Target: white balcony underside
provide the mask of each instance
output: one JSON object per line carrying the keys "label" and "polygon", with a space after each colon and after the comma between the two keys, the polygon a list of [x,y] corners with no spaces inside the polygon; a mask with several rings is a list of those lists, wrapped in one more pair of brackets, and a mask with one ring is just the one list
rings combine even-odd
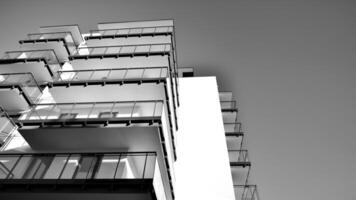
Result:
{"label": "white balcony underside", "polygon": [[19,90],[17,89],[1,89],[0,92],[0,105],[10,114],[15,114],[15,113],[23,111],[29,108],[29,105],[24,98],[23,95],[19,94]]}
{"label": "white balcony underside", "polygon": [[131,58],[127,57],[115,58],[93,59],[84,60],[80,59],[81,60],[73,60],[70,62],[73,67],[74,70],[93,69],[111,69],[109,68],[116,69],[122,68],[143,67],[151,67],[164,66],[168,66],[168,56],[150,56],[148,57],[135,57]]}
{"label": "white balcony underside", "polygon": [[147,37],[140,37],[122,38],[118,38],[110,39],[112,38],[102,39],[94,39],[86,41],[86,45],[89,47],[94,46],[109,46],[128,45],[136,45],[151,44],[170,43],[171,43],[171,36],[169,35],[165,36],[161,36]]}
{"label": "white balcony underside", "polygon": [[110,151],[114,152],[139,151],[155,151],[160,152],[161,147],[158,136],[158,128],[154,126],[150,127],[135,127],[97,128],[93,127],[85,128],[54,128],[32,129],[23,129],[19,131],[34,151],[45,152],[101,152]]}
{"label": "white balcony underside", "polygon": [[121,86],[119,85],[107,85],[103,86],[99,85],[94,85],[85,87],[81,86],[72,86],[68,88],[64,87],[54,87],[50,89],[50,93],[56,103],[89,102],[114,101],[129,101],[152,100],[161,100],[165,99],[165,93],[163,84],[151,83],[153,84],[141,84],[138,88],[137,84],[125,84]]}
{"label": "white balcony underside", "polygon": [[7,73],[24,73],[29,72],[33,74],[36,81],[40,83],[44,82],[48,82],[52,80],[52,78],[49,72],[44,63],[44,62],[40,61],[42,62],[35,62],[21,63],[5,64],[1,64],[0,67],[0,74]]}

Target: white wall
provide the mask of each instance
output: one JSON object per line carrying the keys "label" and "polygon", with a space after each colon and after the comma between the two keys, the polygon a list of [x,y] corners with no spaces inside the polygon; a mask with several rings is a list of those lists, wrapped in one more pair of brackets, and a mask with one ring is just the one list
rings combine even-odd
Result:
{"label": "white wall", "polygon": [[234,193],[227,148],[223,124],[220,107],[216,77],[195,77],[193,78],[180,78],[179,82],[180,102],[178,117],[179,130],[177,134],[177,143],[179,144],[177,148],[177,162],[175,163],[176,177],[176,200],[194,200],[199,199],[210,200],[234,200]]}

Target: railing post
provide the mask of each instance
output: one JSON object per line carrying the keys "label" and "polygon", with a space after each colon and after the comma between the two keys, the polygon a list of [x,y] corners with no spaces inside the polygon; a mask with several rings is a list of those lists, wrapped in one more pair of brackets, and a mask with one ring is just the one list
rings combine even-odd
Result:
{"label": "railing post", "polygon": [[148,153],[146,153],[144,166],[143,170],[142,179],[146,178],[145,177],[145,173],[147,161]]}
{"label": "railing post", "polygon": [[116,179],[117,170],[120,163],[121,158],[121,154],[120,152],[117,164],[115,170],[113,179]]}

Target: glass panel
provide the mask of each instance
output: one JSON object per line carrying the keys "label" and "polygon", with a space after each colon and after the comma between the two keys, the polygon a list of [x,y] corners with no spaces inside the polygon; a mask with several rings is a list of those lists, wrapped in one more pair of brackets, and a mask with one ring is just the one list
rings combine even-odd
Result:
{"label": "glass panel", "polygon": [[118,179],[128,179],[143,178],[143,173],[145,165],[145,160],[146,156],[144,154],[142,155],[126,155],[128,156],[123,155],[121,156],[120,161],[120,162],[117,169],[115,178]]}
{"label": "glass panel", "polygon": [[117,164],[118,166],[119,156],[106,155],[101,158],[99,169],[95,177],[97,179],[111,179],[115,177],[115,172]]}
{"label": "glass panel", "polygon": [[44,179],[55,179],[59,178],[61,171],[62,173],[63,168],[65,165],[67,161],[68,157],[67,155],[56,155],[51,164],[44,177]]}
{"label": "glass panel", "polygon": [[10,178],[16,179],[20,179],[24,178],[25,174],[28,170],[32,162],[33,158],[32,156],[23,156],[19,161],[15,168],[14,168],[13,172],[13,176]]}
{"label": "glass panel", "polygon": [[67,163],[63,172],[60,178],[63,179],[72,179],[79,165],[80,159],[80,155],[71,155],[67,162]]}
{"label": "glass panel", "polygon": [[53,159],[53,157],[47,156],[46,157],[42,156],[35,156],[31,161],[27,170],[25,173],[24,178],[27,179],[41,179],[50,165]]}
{"label": "glass panel", "polygon": [[0,179],[4,179],[5,178],[9,175],[9,178],[11,178],[13,177],[13,173],[9,174],[11,170],[15,164],[18,159],[18,156],[1,156],[0,159]]}
{"label": "glass panel", "polygon": [[155,167],[156,161],[156,156],[153,154],[148,154],[145,166],[144,173],[144,178],[153,178],[154,176]]}
{"label": "glass panel", "polygon": [[94,167],[97,161],[97,158],[93,156],[83,156],[78,167],[78,169],[75,175],[75,178],[78,179],[86,179],[91,178],[93,173]]}

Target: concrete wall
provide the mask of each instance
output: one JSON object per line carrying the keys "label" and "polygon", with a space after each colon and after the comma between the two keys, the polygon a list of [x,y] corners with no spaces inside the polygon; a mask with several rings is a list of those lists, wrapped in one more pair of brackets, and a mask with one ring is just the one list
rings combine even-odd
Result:
{"label": "concrete wall", "polygon": [[179,116],[178,120],[179,128],[177,135],[177,143],[179,144],[177,150],[177,162],[175,163],[176,177],[176,200],[204,199],[205,200],[234,200],[234,194],[233,185],[225,136],[219,100],[217,84],[215,77],[196,77],[192,78],[180,78],[179,83],[180,100]]}

